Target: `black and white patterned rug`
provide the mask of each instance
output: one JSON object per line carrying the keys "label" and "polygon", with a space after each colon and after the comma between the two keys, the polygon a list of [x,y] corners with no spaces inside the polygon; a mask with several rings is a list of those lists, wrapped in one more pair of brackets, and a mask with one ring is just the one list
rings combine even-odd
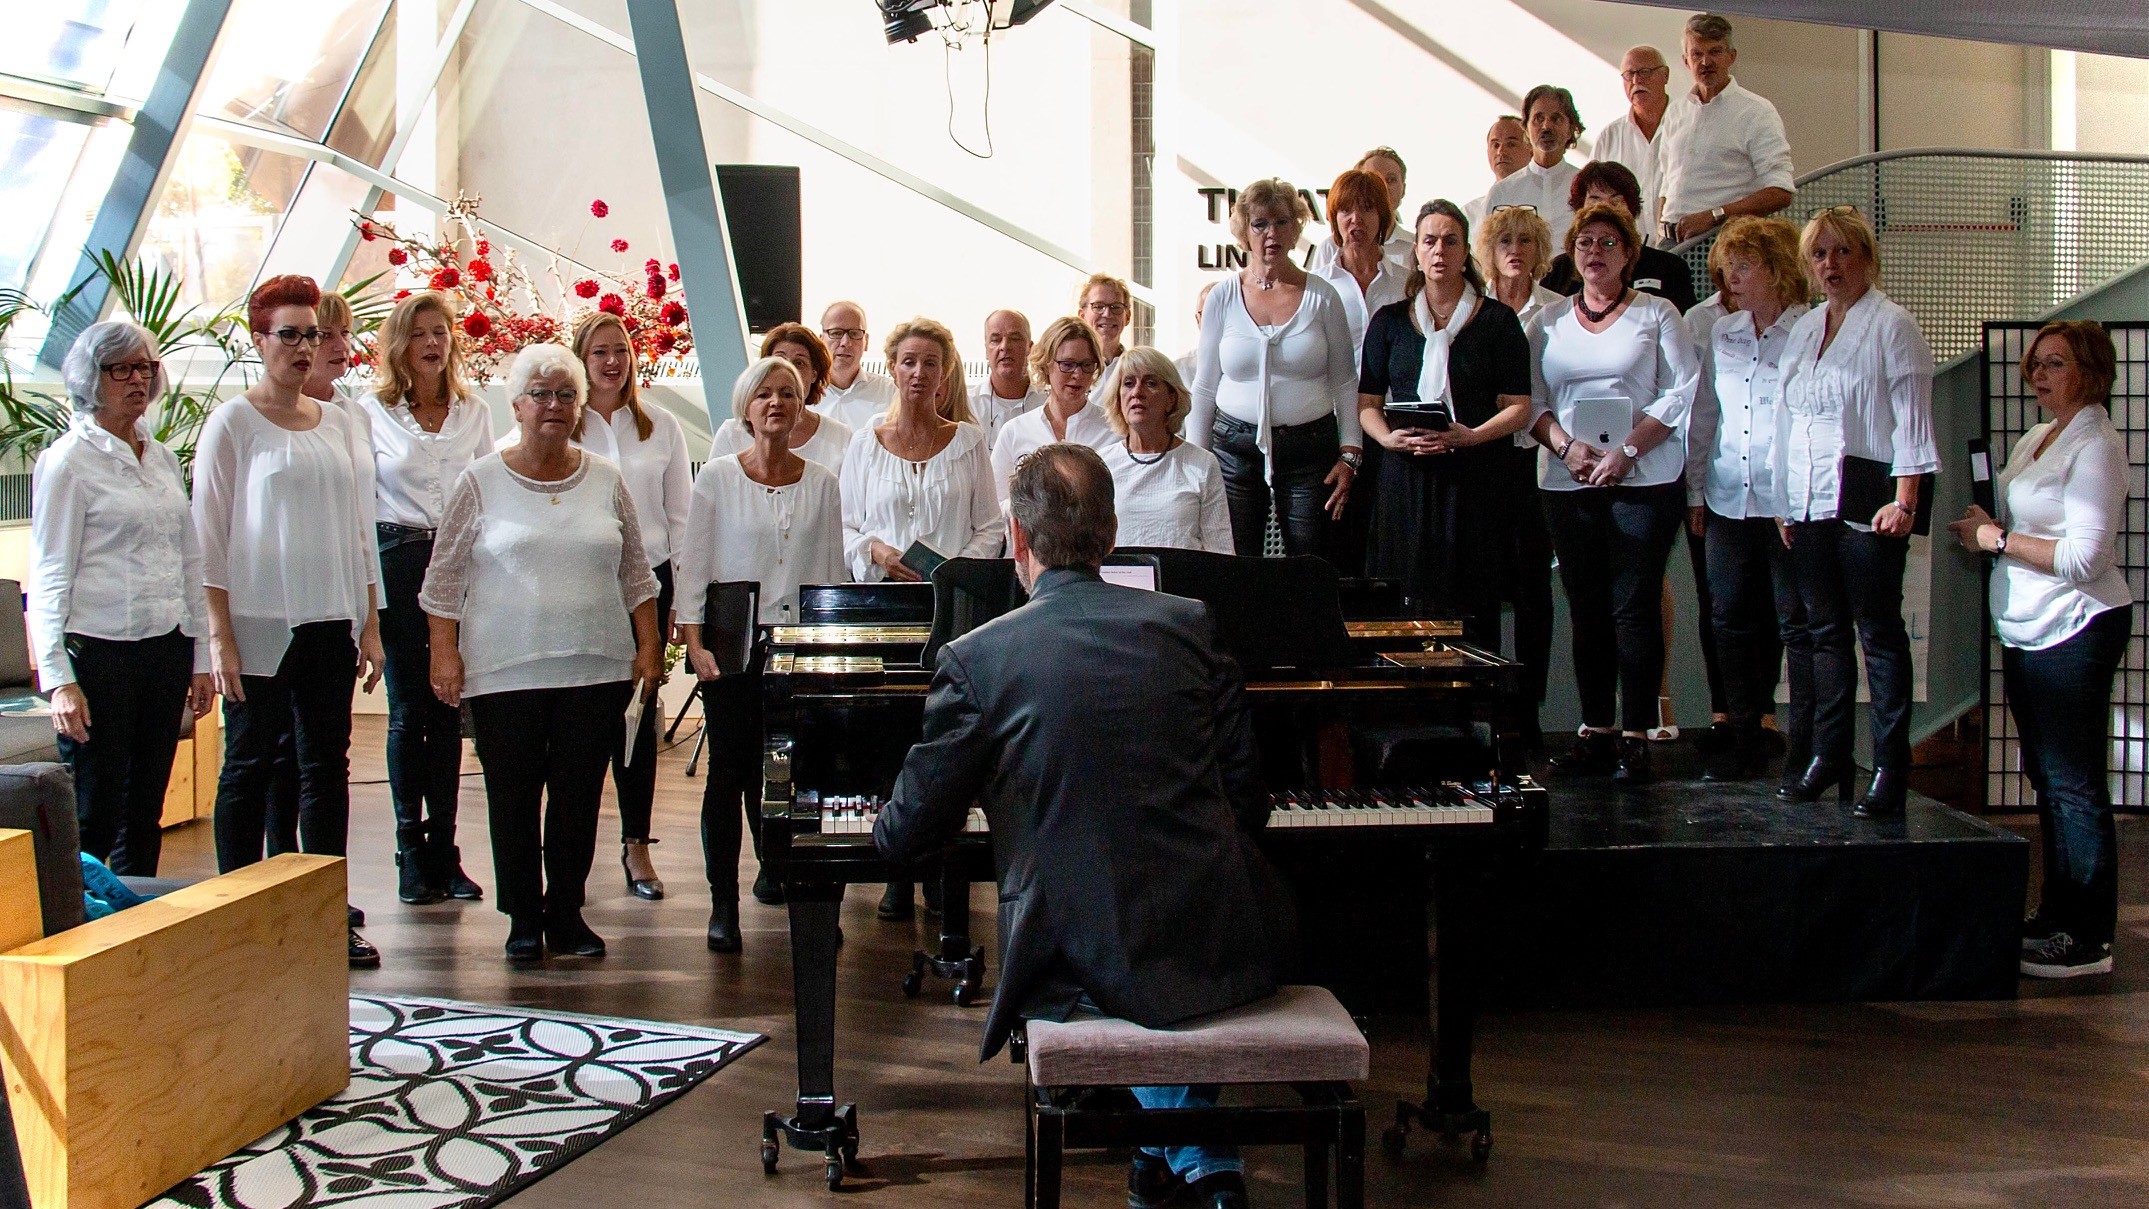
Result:
{"label": "black and white patterned rug", "polygon": [[170,1190],[148,1209],[311,1209],[329,1206],[393,1206],[399,1209],[466,1209],[493,1204],[549,1174],[709,1077],[765,1039],[762,1035],[669,1024],[404,997],[352,996],[350,1034],[353,1080],[343,1093]]}

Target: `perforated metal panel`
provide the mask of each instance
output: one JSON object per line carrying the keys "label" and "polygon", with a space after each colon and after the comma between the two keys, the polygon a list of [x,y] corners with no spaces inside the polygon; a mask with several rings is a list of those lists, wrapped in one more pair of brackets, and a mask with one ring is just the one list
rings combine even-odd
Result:
{"label": "perforated metal panel", "polygon": [[[2131,643],[2115,684],[2108,728],[2111,795],[2116,806],[2136,810],[2149,808],[2149,515],[2145,468],[2149,464],[2149,323],[2107,323],[2118,353],[2118,372],[2109,413],[2127,445],[2132,473],[2124,527],[2119,537],[2117,557],[2134,598]],[[1987,435],[1997,473],[2018,440],[2044,417],[2020,373],[2021,357],[2039,325],[2026,323],[1984,324],[1981,359]],[[2000,644],[1991,632],[1989,614],[1984,664],[1985,806],[2000,811],[2034,808],[2034,794],[2021,768],[2021,745],[2002,682]]]}
{"label": "perforated metal panel", "polygon": [[[1978,349],[1985,321],[2031,319],[2149,260],[2149,158],[2035,153],[1928,152],[1871,157],[1825,171],[1798,184],[1793,205],[1783,216],[1802,226],[1815,210],[1852,204],[1874,222],[1879,240],[1883,290],[1916,317],[1937,358],[1943,361]],[[1705,295],[1712,234],[1680,247]]]}

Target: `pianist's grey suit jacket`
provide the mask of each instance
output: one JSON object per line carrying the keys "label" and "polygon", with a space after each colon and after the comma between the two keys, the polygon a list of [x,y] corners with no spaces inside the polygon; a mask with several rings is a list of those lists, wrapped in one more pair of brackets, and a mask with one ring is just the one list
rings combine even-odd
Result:
{"label": "pianist's grey suit jacket", "polygon": [[873,834],[880,853],[897,862],[928,856],[960,832],[973,801],[987,811],[999,880],[1000,973],[980,1058],[992,1057],[1023,1017],[1064,1019],[1083,992],[1105,1013],[1152,1028],[1249,1003],[1273,994],[1282,963],[1296,946],[1287,898],[1251,840],[1269,818],[1237,663],[1215,649],[1208,609],[1198,601],[1108,584],[1065,568],[1039,576],[1030,603],[948,644],[939,654],[920,743],[912,748]]}

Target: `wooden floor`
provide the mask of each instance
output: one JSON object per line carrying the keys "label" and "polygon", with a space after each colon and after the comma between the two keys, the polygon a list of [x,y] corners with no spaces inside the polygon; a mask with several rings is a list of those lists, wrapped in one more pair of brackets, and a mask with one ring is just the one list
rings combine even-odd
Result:
{"label": "wooden floor", "polygon": [[[2123,911],[2117,976],[2029,986],[2020,1002],[1502,1015],[1482,1023],[1477,1050],[1478,1098],[1495,1114],[1497,1145],[1489,1169],[1416,1136],[1404,1158],[1368,1155],[1369,1204],[1395,1206],[1941,1205],[1946,1206],[2149,1205],[2149,908],[2143,901],[2149,830],[2122,823]],[[649,1206],[1007,1205],[1020,1203],[1023,1146],[1019,1072],[1004,1061],[977,1063],[983,1008],[957,1009],[943,997],[905,1002],[897,985],[923,927],[877,923],[872,893],[852,891],[841,968],[839,1094],[860,1104],[865,1173],[837,1197],[821,1188],[819,1163],[788,1153],[777,1177],[763,1177],[756,1156],[762,1110],[789,1106],[794,1090],[787,939],[782,911],[745,902],[746,954],[726,959],[704,950],[707,903],[697,835],[700,780],[683,777],[684,748],[662,755],[655,856],[671,896],[653,905],[626,896],[608,808],[587,918],[611,945],[608,958],[511,970],[500,957],[506,922],[488,903],[408,907],[396,902],[380,718],[361,716],[353,744],[352,899],[366,910],[383,969],[353,976],[353,988],[734,1027],[769,1033],[770,1044],[513,1200],[517,1209]],[[1373,1031],[1374,1074],[1360,1093],[1378,1118],[1419,1088],[1426,1065],[1424,1026],[1394,1021]],[[1069,1168],[1069,1205],[1122,1206],[1124,1166],[1099,1155]],[[165,871],[175,877],[213,873],[210,826],[204,821],[169,835]],[[1294,1154],[1251,1155],[1256,1204],[1298,1204]],[[490,888],[482,793],[475,774],[465,780],[463,846],[468,870]],[[975,934],[989,946],[990,915],[979,912]]]}

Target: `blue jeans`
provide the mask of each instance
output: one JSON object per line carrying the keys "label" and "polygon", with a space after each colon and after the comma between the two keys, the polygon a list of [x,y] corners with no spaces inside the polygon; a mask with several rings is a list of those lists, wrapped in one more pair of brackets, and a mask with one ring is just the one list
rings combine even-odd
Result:
{"label": "blue jeans", "polygon": [[[1243,1166],[1235,1147],[1182,1146],[1165,1148],[1143,1147],[1143,1153],[1164,1159],[1174,1173],[1190,1183],[1215,1173],[1243,1171]],[[1137,1101],[1146,1109],[1199,1108],[1213,1107],[1218,1103],[1219,1086],[1211,1084],[1184,1086],[1139,1086],[1131,1089]]]}
{"label": "blue jeans", "polygon": [[2093,947],[2111,942],[2117,924],[2116,840],[2107,769],[2112,684],[2129,642],[2132,608],[2123,606],[2104,611],[2066,641],[2038,651],[2002,646],[2004,684],[2022,745],[2022,766],[2038,798],[2043,877],[2039,917]]}

